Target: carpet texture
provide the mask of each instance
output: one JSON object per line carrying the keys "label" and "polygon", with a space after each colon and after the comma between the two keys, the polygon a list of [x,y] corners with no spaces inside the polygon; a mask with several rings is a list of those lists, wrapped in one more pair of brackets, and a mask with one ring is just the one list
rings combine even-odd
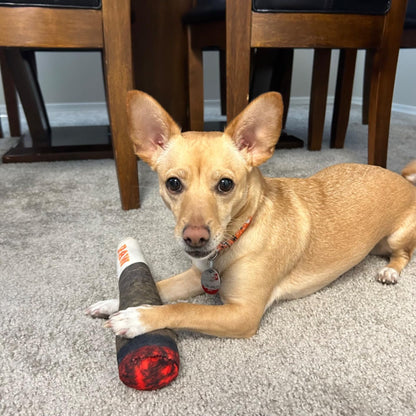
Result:
{"label": "carpet texture", "polygon": [[[130,389],[119,381],[115,350],[115,338],[110,331],[102,328],[102,321],[84,316],[85,307],[96,301],[117,296],[115,251],[120,238],[131,236],[139,240],[156,280],[168,277],[187,268],[190,262],[177,246],[173,237],[173,218],[158,196],[156,175],[140,161],[139,168],[142,209],[125,212],[121,210],[113,160],[0,165],[0,308],[0,414],[9,415],[292,415],[415,415],[416,409],[416,261],[412,261],[403,273],[398,285],[386,287],[374,281],[377,272],[387,260],[372,255],[328,287],[306,298],[274,304],[266,313],[257,334],[248,340],[222,339],[181,331],[178,335],[181,366],[178,378],[169,386],[159,391],[143,392]],[[262,167],[265,174],[271,176],[306,176],[337,162],[367,162],[366,129],[360,123],[358,108],[354,109],[345,148],[341,150],[328,149],[328,130],[322,151],[280,150]],[[416,123],[414,118],[393,113],[388,166],[397,172],[416,155]],[[299,107],[289,115],[289,132],[305,138],[307,129],[307,108]],[[201,296],[191,301],[199,303],[219,303],[218,297]],[[0,139],[1,154],[14,143],[14,139]]]}

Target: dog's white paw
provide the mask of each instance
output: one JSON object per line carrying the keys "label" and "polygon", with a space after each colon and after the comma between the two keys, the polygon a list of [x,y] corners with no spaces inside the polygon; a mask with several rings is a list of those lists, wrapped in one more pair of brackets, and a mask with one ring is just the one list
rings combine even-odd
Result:
{"label": "dog's white paw", "polygon": [[396,284],[398,280],[399,276],[399,273],[394,269],[389,267],[385,267],[379,271],[377,278],[378,281],[385,284]]}
{"label": "dog's white paw", "polygon": [[127,338],[133,338],[149,331],[143,321],[143,311],[152,307],[148,305],[143,305],[138,307],[131,307],[121,311],[117,312],[110,316],[109,320],[104,324],[104,327],[111,328],[116,335],[121,336]]}
{"label": "dog's white paw", "polygon": [[94,318],[107,318],[111,315],[118,311],[119,307],[119,299],[108,299],[110,300],[105,300],[97,302],[87,308],[85,312],[88,316],[89,315]]}

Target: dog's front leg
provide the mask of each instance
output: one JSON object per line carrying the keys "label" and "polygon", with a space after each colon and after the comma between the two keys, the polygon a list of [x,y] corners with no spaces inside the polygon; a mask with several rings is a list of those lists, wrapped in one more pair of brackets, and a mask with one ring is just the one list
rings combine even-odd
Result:
{"label": "dog's front leg", "polygon": [[[182,300],[202,294],[203,290],[201,284],[201,272],[194,266],[183,273],[161,281],[157,282],[157,288],[162,301],[164,303],[178,300]],[[107,318],[112,314],[119,310],[119,299],[108,299],[110,300],[99,301],[88,307],[85,313],[95,318]]]}
{"label": "dog's front leg", "polygon": [[194,265],[190,269],[182,273],[167,279],[157,282],[157,288],[162,301],[165,303],[180,300],[184,300],[202,294],[203,290],[201,284],[201,273]]}
{"label": "dog's front leg", "polygon": [[255,334],[260,322],[264,310],[250,304],[205,305],[185,303],[177,303],[160,306],[145,306],[128,308],[112,315],[105,326],[113,329],[116,335],[131,338],[144,333],[164,328],[193,330],[207,334],[222,337],[246,338]]}

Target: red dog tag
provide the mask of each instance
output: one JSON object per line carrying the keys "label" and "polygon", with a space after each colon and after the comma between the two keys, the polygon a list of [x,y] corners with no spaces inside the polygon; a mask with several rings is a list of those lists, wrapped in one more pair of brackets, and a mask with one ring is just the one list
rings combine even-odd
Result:
{"label": "red dog tag", "polygon": [[211,267],[203,272],[202,271],[201,278],[201,284],[204,291],[208,294],[215,294],[219,291],[221,283],[220,276],[218,272],[218,271]]}

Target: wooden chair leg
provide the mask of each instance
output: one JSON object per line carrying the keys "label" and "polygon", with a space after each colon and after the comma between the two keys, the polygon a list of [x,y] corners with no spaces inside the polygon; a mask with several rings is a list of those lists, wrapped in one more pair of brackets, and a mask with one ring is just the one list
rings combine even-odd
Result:
{"label": "wooden chair leg", "polygon": [[50,146],[51,136],[51,132],[43,98],[36,76],[33,60],[33,56],[29,54],[25,60],[21,50],[14,48],[4,49],[8,68],[13,76],[13,81],[19,95],[32,139],[33,147],[45,147]]}
{"label": "wooden chair leg", "polygon": [[291,48],[283,48],[278,50],[277,60],[273,74],[270,87],[271,90],[280,92],[282,95],[284,107],[284,110],[282,123],[282,127],[285,128],[286,124],[290,100],[291,90],[291,85],[293,68],[293,64],[294,50]]}
{"label": "wooden chair leg", "polygon": [[376,52],[374,56],[371,74],[371,83],[368,122],[368,163],[371,164],[386,167],[387,163],[387,159],[388,143],[392,101],[397,57],[395,62],[381,63],[381,59],[380,52]]}
{"label": "wooden chair leg", "polygon": [[[250,83],[250,101],[267,91],[271,90],[273,76],[275,71],[275,67],[278,61],[278,49],[272,48],[260,48],[254,51],[253,50],[252,64],[251,62],[250,75],[251,80]],[[279,88],[280,86],[277,81],[278,75],[275,78],[275,83],[273,87]]]}
{"label": "wooden chair leg", "polygon": [[193,25],[188,25],[187,29],[188,33],[188,71],[189,105],[189,124],[190,130],[199,131],[204,131],[204,100],[203,77],[203,56],[202,49],[194,45],[192,33],[193,31],[198,29],[191,26]]}
{"label": "wooden chair leg", "polygon": [[[226,43],[227,89],[226,93],[227,101],[226,106],[228,123],[244,109],[248,103],[249,95],[250,69],[251,46],[250,43],[250,30],[251,22],[247,19],[250,19],[251,2],[236,0],[226,0]],[[235,11],[231,19],[228,13],[230,9]]]}
{"label": "wooden chair leg", "polygon": [[122,208],[126,210],[139,207],[139,189],[137,165],[137,160],[128,136],[126,106],[126,97],[127,91],[133,89],[133,80],[130,23],[130,0],[119,0],[115,2],[111,0],[103,0],[102,5],[104,37],[104,68],[110,121],[111,127],[113,148],[119,187]]}
{"label": "wooden chair leg", "polygon": [[[3,90],[5,86],[5,82],[4,75],[5,67],[7,66],[3,52],[3,50],[4,49],[0,48],[0,66],[3,83]],[[0,138],[3,138],[4,136],[1,120],[0,121]],[[4,91],[5,96],[6,95],[6,91]],[[7,103],[6,106],[7,108]]]}
{"label": "wooden chair leg", "polygon": [[368,125],[369,111],[370,92],[371,80],[371,73],[372,63],[374,52],[371,50],[367,50],[365,54],[364,74],[363,83],[363,92],[362,115],[362,124]]}
{"label": "wooden chair leg", "polygon": [[284,109],[282,127],[285,127],[290,99],[291,83],[293,64],[293,48],[264,48],[257,50],[253,63],[253,71],[250,89],[250,100],[267,91],[276,91],[281,93],[283,99]]}
{"label": "wooden chair leg", "polygon": [[384,37],[380,47],[374,51],[372,62],[370,95],[368,125],[368,163],[385,167],[387,164],[387,156],[391,109],[398,57],[403,30],[405,14],[405,9],[395,8],[394,4],[387,16],[387,20],[386,27],[389,27],[389,21],[391,20],[397,23]]}
{"label": "wooden chair leg", "polygon": [[226,55],[225,50],[221,49],[219,52],[219,56],[220,76],[220,89],[221,109],[221,113],[222,115],[226,115],[226,82]]}
{"label": "wooden chair leg", "polygon": [[310,103],[309,116],[308,141],[308,146],[309,150],[319,150],[321,149],[325,118],[327,96],[330,65],[331,53],[331,49],[315,49],[314,55],[313,68]]}
{"label": "wooden chair leg", "polygon": [[17,95],[16,88],[13,79],[13,77],[8,66],[3,48],[0,48],[0,63],[3,87],[5,103],[8,116],[8,120],[10,133],[10,136],[15,137],[21,136],[20,116],[19,113]]}
{"label": "wooden chair leg", "polygon": [[355,69],[357,50],[355,49],[341,49],[339,59],[337,81],[336,86],[334,106],[331,131],[331,140],[330,144],[331,148],[343,148],[350,115],[351,102]]}

